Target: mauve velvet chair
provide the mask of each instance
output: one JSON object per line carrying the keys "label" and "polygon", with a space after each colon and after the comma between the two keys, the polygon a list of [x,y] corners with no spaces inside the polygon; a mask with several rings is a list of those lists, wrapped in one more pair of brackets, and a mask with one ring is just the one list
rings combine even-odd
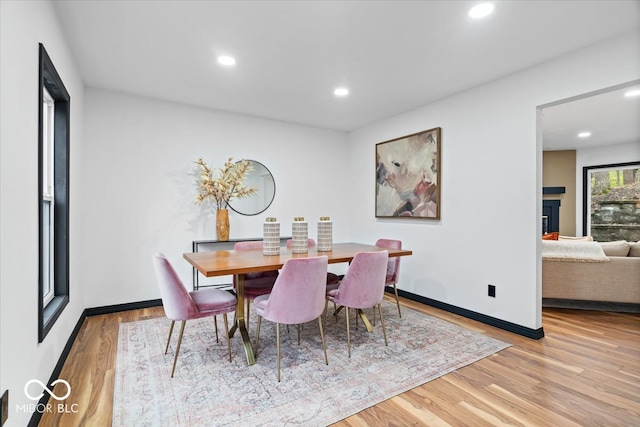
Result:
{"label": "mauve velvet chair", "polygon": [[347,341],[349,359],[351,356],[349,313],[349,308],[356,308],[356,320],[364,308],[377,308],[380,315],[385,343],[388,346],[382,310],[380,304],[383,298],[388,259],[388,251],[379,251],[377,252],[361,252],[356,254],[349,266],[347,271],[338,288],[330,291],[326,294],[326,300],[334,303],[345,308],[346,314]]}
{"label": "mauve velvet chair", "polygon": [[166,317],[172,320],[165,350],[167,354],[173,330],[176,321],[182,321],[171,374],[173,379],[186,321],[204,317],[213,316],[216,333],[216,342],[218,342],[217,315],[223,314],[230,363],[232,361],[227,314],[236,310],[237,299],[229,292],[217,289],[202,289],[188,292],[167,258],[162,253],[158,253],[153,256],[154,265]]}
{"label": "mauve velvet chair", "polygon": [[[244,294],[246,301],[246,324],[247,332],[249,329],[250,310],[251,300],[252,300],[261,295],[269,294],[279,273],[277,271],[270,271],[251,273],[245,274],[244,287]],[[263,246],[263,240],[259,240],[257,241],[247,241],[235,243],[234,248],[235,251],[253,250],[262,250]],[[236,278],[234,274],[233,279],[233,288],[235,291],[236,285]]]}
{"label": "mauve velvet chair", "polygon": [[[388,262],[386,276],[386,281],[385,286],[393,286],[399,316],[401,319],[401,311],[398,294],[397,287],[396,285],[399,277],[400,257],[390,257]],[[402,243],[400,240],[386,239],[380,239],[376,241],[376,246],[394,249],[402,249]]]}
{"label": "mauve velvet chair", "polygon": [[[327,272],[326,284],[327,286],[327,291],[337,288],[340,280],[339,276],[331,272]],[[316,246],[316,241],[312,238],[308,238],[308,247],[312,247]],[[293,244],[293,239],[288,239],[285,246],[289,249],[291,249]]]}
{"label": "mauve velvet chair", "polygon": [[257,297],[254,302],[255,312],[259,314],[254,351],[257,355],[261,322],[262,318],[276,323],[277,355],[277,378],[280,383],[280,324],[293,324],[298,325],[318,319],[326,365],[328,361],[324,336],[322,316],[325,306],[326,278],[328,259],[327,255],[318,257],[296,258],[287,260],[283,266],[270,294]]}

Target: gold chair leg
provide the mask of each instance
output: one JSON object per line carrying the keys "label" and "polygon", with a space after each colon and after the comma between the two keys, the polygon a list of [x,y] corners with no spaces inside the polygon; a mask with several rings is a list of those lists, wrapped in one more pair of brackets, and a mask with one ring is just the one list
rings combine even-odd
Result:
{"label": "gold chair leg", "polygon": [[[389,346],[388,345],[384,320],[382,313],[381,304],[378,304],[378,309],[380,316],[381,323],[383,331],[384,338],[385,342],[385,346]],[[374,311],[375,313],[375,308]]]}
{"label": "gold chair leg", "polygon": [[254,349],[254,356],[257,356],[258,352],[259,336],[260,332],[261,322],[262,316],[258,316],[258,321],[257,325],[256,338]]}
{"label": "gold chair leg", "polygon": [[397,288],[395,282],[394,285],[394,289],[396,301],[397,306],[398,310],[399,317],[401,318],[401,312],[399,300]]}
{"label": "gold chair leg", "polygon": [[[230,341],[228,323],[227,313],[223,313],[223,317],[225,328],[225,333],[227,341],[228,352],[229,358],[229,362],[232,362],[232,359]],[[216,332],[217,330],[217,325],[216,327]]]}
{"label": "gold chair leg", "polygon": [[165,349],[165,354],[167,354],[170,341],[175,323],[175,322],[176,321],[172,320],[166,346]]}
{"label": "gold chair leg", "polygon": [[325,305],[322,317],[323,317],[323,322],[326,322],[327,311],[328,307],[328,300],[325,299]]}
{"label": "gold chair leg", "polygon": [[347,334],[348,354],[349,359],[351,356],[350,340],[350,336],[349,315],[349,309],[348,307],[344,307],[346,308],[345,314],[346,312],[346,322]]}
{"label": "gold chair leg", "polygon": [[325,358],[325,362],[327,366],[328,364],[328,360],[326,348],[326,344],[324,335],[323,326],[323,320],[319,317],[318,319],[320,332],[323,349]]}
{"label": "gold chair leg", "polygon": [[247,332],[248,334],[249,330],[250,316],[250,312],[251,300],[249,299],[247,299],[246,314],[246,320],[245,324]]}
{"label": "gold chair leg", "polygon": [[[219,343],[218,330],[217,320],[217,316],[213,316],[215,332],[216,336],[216,343]],[[228,336],[228,333],[227,334]]]}
{"label": "gold chair leg", "polygon": [[280,324],[276,322],[277,347],[277,377],[279,383],[280,381]]}
{"label": "gold chair leg", "polygon": [[171,374],[171,378],[173,378],[180,348],[186,323],[185,319],[184,321],[183,319],[181,326],[179,337],[175,353],[174,361],[172,370]]}

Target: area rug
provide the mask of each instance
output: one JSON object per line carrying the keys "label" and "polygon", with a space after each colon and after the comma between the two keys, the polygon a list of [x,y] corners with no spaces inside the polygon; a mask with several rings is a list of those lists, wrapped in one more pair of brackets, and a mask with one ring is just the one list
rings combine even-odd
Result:
{"label": "area rug", "polygon": [[[121,324],[119,331],[113,411],[113,426],[326,426],[417,386],[509,347],[507,343],[479,334],[442,320],[404,307],[400,319],[395,306],[385,301],[383,307],[389,346],[385,346],[379,319],[372,333],[367,333],[362,324],[355,330],[352,316],[352,358],[347,356],[345,315],[340,313],[337,321],[331,316],[327,319],[325,331],[329,363],[325,366],[317,321],[303,325],[298,346],[296,328],[281,327],[281,383],[276,380],[276,362],[275,325],[267,321],[262,322],[259,347],[254,366],[247,365],[239,334],[232,338],[232,363],[228,363],[226,342],[223,338],[223,321],[219,317],[220,343],[215,342],[214,321],[208,318],[187,322],[174,378],[170,378],[178,329],[177,324],[168,354],[163,353],[171,321],[163,318]],[[254,343],[256,319],[252,318],[250,334]]]}

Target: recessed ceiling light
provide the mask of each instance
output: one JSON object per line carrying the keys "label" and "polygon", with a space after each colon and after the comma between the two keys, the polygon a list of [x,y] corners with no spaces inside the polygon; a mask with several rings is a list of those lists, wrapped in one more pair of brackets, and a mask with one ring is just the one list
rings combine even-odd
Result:
{"label": "recessed ceiling light", "polygon": [[492,13],[494,9],[494,5],[491,3],[482,3],[475,6],[469,10],[469,16],[474,19],[477,19],[485,17]]}
{"label": "recessed ceiling light", "polygon": [[590,136],[591,136],[591,132],[585,131],[586,132],[581,132],[576,135],[580,138],[586,138]]}
{"label": "recessed ceiling light", "polygon": [[348,89],[343,87],[339,87],[334,90],[334,95],[340,97],[344,97],[348,95],[349,94],[349,90]]}
{"label": "recessed ceiling light", "polygon": [[640,96],[640,89],[634,89],[625,93],[624,97],[631,97]]}
{"label": "recessed ceiling light", "polygon": [[219,56],[217,59],[218,63],[225,66],[231,66],[235,65],[236,61],[235,58],[234,58],[230,56]]}

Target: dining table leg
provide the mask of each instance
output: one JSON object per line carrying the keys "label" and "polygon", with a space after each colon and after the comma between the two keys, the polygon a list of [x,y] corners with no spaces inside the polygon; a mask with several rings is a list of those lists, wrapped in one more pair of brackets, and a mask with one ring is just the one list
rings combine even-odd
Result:
{"label": "dining table leg", "polygon": [[373,333],[373,328],[366,315],[362,309],[357,309],[357,315],[359,315],[364,324],[367,331],[371,333],[372,331]]}
{"label": "dining table leg", "polygon": [[245,352],[247,363],[249,365],[255,364],[255,358],[248,332],[246,327],[245,318],[244,286],[245,274],[236,274],[236,292],[237,304],[235,317],[236,319],[234,324],[229,333],[229,337],[232,337],[238,329],[241,335]]}

